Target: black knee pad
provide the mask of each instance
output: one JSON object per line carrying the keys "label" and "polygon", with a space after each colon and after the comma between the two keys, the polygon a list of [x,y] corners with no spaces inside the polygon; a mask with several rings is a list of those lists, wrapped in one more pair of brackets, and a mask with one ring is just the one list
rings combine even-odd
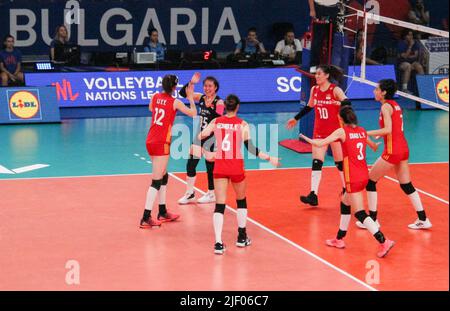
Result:
{"label": "black knee pad", "polygon": [[412,184],[411,182],[407,184],[400,184],[401,189],[405,192],[405,194],[409,195],[415,192],[416,190]]}
{"label": "black knee pad", "polygon": [[339,162],[335,162],[335,166],[336,166],[338,170],[342,172],[343,170],[343,161],[337,161]]}
{"label": "black knee pad", "polygon": [[224,214],[226,206],[225,204],[216,204],[215,210],[214,213],[219,213]]}
{"label": "black knee pad", "polygon": [[196,175],[196,168],[199,162],[199,159],[194,158],[191,156],[189,160],[188,159],[186,168],[187,172],[187,176],[190,177],[195,177]]}
{"label": "black knee pad", "polygon": [[376,186],[376,182],[373,181],[369,179],[368,184],[366,186],[366,191],[376,192],[377,191]]}
{"label": "black knee pad", "polygon": [[247,209],[247,202],[245,197],[244,199],[240,200],[236,200],[237,204],[237,208],[240,209]]}
{"label": "black knee pad", "polygon": [[167,172],[163,177],[161,181],[161,185],[164,186],[166,186],[168,183],[169,176]]}
{"label": "black knee pad", "polygon": [[355,217],[362,223],[364,223],[365,219],[368,217],[369,217],[365,211],[363,210],[355,213]]}
{"label": "black knee pad", "polygon": [[341,215],[351,215],[351,206],[347,205],[345,205],[342,201],[341,204]]}
{"label": "black knee pad", "polygon": [[315,171],[321,171],[323,166],[323,161],[317,159],[313,159],[312,166],[312,170]]}
{"label": "black knee pad", "polygon": [[161,187],[162,183],[162,180],[160,179],[158,180],[152,180],[152,182],[151,187],[152,187],[159,191]]}

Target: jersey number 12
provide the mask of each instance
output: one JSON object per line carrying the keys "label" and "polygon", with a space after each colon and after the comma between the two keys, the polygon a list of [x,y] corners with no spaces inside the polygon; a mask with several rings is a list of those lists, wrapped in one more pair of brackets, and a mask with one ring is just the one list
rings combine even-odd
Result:
{"label": "jersey number 12", "polygon": [[154,124],[158,125],[159,126],[163,126],[163,125],[162,121],[165,115],[165,110],[157,108],[155,108],[155,113]]}

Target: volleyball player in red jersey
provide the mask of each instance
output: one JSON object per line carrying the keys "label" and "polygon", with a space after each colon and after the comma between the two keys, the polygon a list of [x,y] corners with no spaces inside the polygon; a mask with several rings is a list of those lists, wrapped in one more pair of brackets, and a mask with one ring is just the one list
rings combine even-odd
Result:
{"label": "volleyball player in red jersey", "polygon": [[[177,220],[179,216],[167,211],[166,206],[166,188],[168,181],[167,165],[169,160],[171,139],[171,130],[173,125],[177,110],[189,116],[194,117],[197,112],[193,96],[194,91],[191,85],[187,90],[187,97],[190,103],[190,108],[188,108],[179,100],[172,97],[178,84],[178,78],[174,75],[166,75],[162,82],[163,92],[153,96],[149,107],[152,114],[152,119],[146,142],[147,151],[151,158],[152,162],[152,183],[147,192],[146,202],[143,217],[140,223],[140,228],[147,229],[156,226],[161,226],[161,222],[167,222]],[[159,192],[159,211],[157,219],[152,219],[151,213],[154,202]]]}
{"label": "volleyball player in red jersey", "polygon": [[[407,141],[404,134],[404,120],[401,107],[393,99],[397,89],[397,85],[395,81],[391,79],[380,80],[374,92],[376,100],[381,103],[380,119],[380,129],[367,132],[369,136],[380,137],[384,137],[384,150],[382,155],[375,163],[371,169],[369,175],[369,182],[367,186],[367,191],[369,206],[369,211],[373,219],[377,221],[377,194],[376,183],[392,169],[395,170],[401,188],[409,198],[417,213],[418,217],[414,223],[407,225],[411,230],[428,229],[433,226],[427,217],[418,193],[411,182],[408,160],[409,160],[409,150]],[[358,222],[357,224],[360,228],[364,228],[364,225]]]}
{"label": "volleyball player in red jersey", "polygon": [[376,151],[378,145],[370,140],[365,129],[357,125],[358,123],[356,115],[350,106],[345,106],[340,109],[340,117],[344,124],[344,127],[338,129],[325,139],[316,139],[312,140],[302,135],[300,136],[310,143],[316,146],[325,146],[332,142],[339,141],[341,142],[344,160],[344,176],[346,184],[346,190],[341,202],[341,217],[339,230],[335,239],[325,241],[328,246],[339,248],[345,248],[345,244],[343,239],[346,235],[349,225],[351,217],[351,206],[354,209],[356,218],[367,227],[370,232],[380,244],[380,249],[376,255],[381,258],[386,256],[395,243],[384,236],[377,225],[364,209],[363,192],[366,187],[369,178],[366,157],[366,148],[367,144]]}
{"label": "volleyball player in red jersey", "polygon": [[222,233],[228,185],[230,181],[236,194],[237,204],[238,236],[236,244],[239,247],[245,247],[251,244],[251,240],[248,238],[246,230],[247,213],[246,186],[244,164],[241,148],[242,141],[249,152],[262,159],[268,161],[275,167],[280,165],[278,158],[270,156],[260,151],[251,141],[249,126],[245,121],[237,117],[237,113],[240,105],[240,101],[238,97],[234,95],[229,95],[226,99],[225,104],[227,112],[225,116],[219,117],[211,121],[207,128],[200,133],[199,140],[208,137],[213,133],[216,138],[217,148],[215,160],[214,177],[216,204],[213,220],[215,235],[215,241],[214,252],[217,254],[223,254],[226,249],[222,240]]}
{"label": "volleyball player in red jersey", "polygon": [[[316,73],[315,77],[317,85],[311,89],[311,96],[307,105],[293,118],[287,122],[287,128],[292,129],[302,117],[314,109],[315,111],[314,131],[313,138],[318,139],[322,139],[327,137],[337,129],[341,127],[338,116],[341,102],[346,101],[350,103],[342,89],[330,82],[332,79],[338,81],[342,79],[344,73],[338,67],[326,65],[320,65]],[[322,174],[322,169],[328,145],[320,147],[313,146],[312,151],[313,158],[311,180],[311,192],[306,196],[301,196],[300,199],[303,203],[313,206],[318,206],[318,192]],[[335,162],[335,164],[339,171],[343,187],[345,191],[345,185],[343,177],[343,167],[341,146],[339,142],[331,142],[330,144]]]}

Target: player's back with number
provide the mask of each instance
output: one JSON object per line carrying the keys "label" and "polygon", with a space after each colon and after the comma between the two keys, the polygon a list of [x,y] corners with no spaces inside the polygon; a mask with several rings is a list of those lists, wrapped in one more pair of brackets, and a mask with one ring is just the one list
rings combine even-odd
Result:
{"label": "player's back with number", "polygon": [[151,124],[147,139],[147,143],[156,144],[166,144],[170,145],[171,141],[171,129],[176,115],[176,111],[174,107],[175,99],[171,96],[165,93],[158,93],[153,96],[151,106],[152,117]]}
{"label": "player's back with number", "polygon": [[239,175],[244,173],[244,163],[241,148],[243,135],[242,130],[245,123],[243,120],[237,117],[230,117],[224,116],[216,119],[216,124],[214,132],[217,143],[217,147],[214,172],[216,174]]}
{"label": "player's back with number", "polygon": [[[404,123],[403,114],[402,110],[400,106],[396,101],[392,100],[386,100],[386,104],[390,105],[393,111],[391,116],[392,128],[392,132],[384,137],[385,148],[382,156],[398,155],[409,154],[409,150],[407,141],[404,134]],[[383,115],[384,114],[380,113],[380,127],[383,128],[385,127]],[[406,155],[405,158],[409,158]]]}
{"label": "player's back with number", "polygon": [[344,175],[348,192],[353,192],[357,189],[351,189],[356,187],[364,189],[369,178],[368,169],[366,160],[367,134],[366,130],[359,126],[352,127],[354,126],[345,125],[343,128],[345,132],[345,141],[341,142],[344,160]]}

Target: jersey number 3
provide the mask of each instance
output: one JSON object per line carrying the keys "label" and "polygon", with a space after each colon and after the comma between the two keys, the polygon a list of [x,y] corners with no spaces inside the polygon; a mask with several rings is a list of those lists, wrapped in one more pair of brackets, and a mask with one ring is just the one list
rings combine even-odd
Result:
{"label": "jersey number 3", "polygon": [[362,143],[357,143],[357,145],[356,146],[359,152],[359,153],[357,157],[357,159],[361,161],[365,159],[363,152],[364,144]]}

